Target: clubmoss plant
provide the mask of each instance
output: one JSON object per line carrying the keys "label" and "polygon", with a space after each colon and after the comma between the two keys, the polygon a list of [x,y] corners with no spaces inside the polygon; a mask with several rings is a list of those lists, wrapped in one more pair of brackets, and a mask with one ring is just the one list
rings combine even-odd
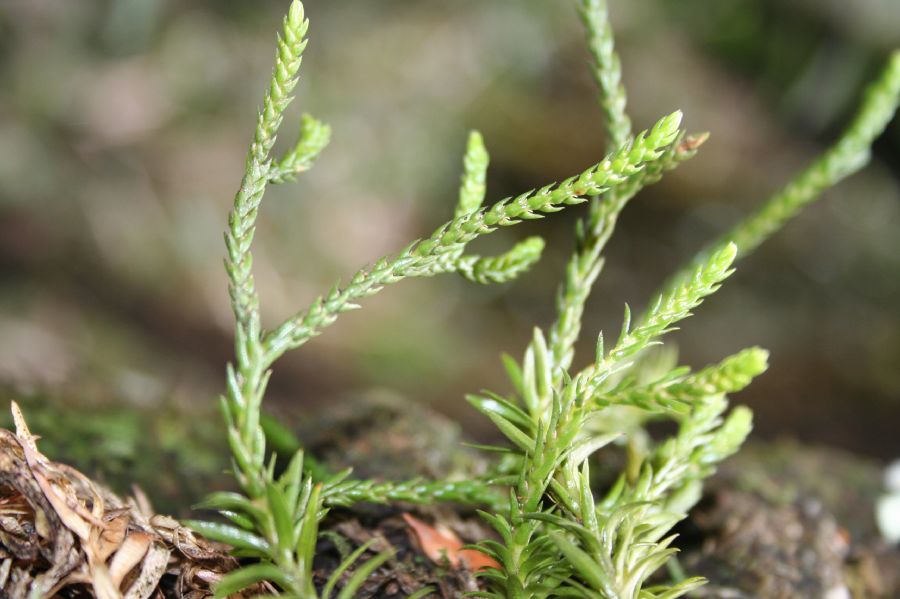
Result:
{"label": "clubmoss plant", "polygon": [[[351,597],[369,574],[390,556],[383,554],[358,564],[367,547],[354,551],[325,585],[314,583],[312,569],[318,529],[329,508],[363,502],[458,502],[476,506],[500,537],[477,545],[501,566],[481,572],[487,588],[474,596],[520,599],[563,596],[613,599],[674,598],[700,586],[704,580],[692,578],[648,586],[647,581],[675,552],[672,528],[699,499],[700,486],[720,462],[738,449],[751,429],[751,413],[744,407],[729,410],[727,395],[745,387],[767,367],[767,352],[753,347],[698,371],[656,359],[661,353],[648,351],[723,284],[738,258],[745,256],[827,188],[866,164],[869,146],[894,114],[900,97],[900,52],[894,53],[880,79],[869,87],[859,113],[840,140],[776,195],[707,248],[668,281],[636,318],[626,306],[623,326],[612,344],[599,335],[593,362],[579,371],[571,370],[586,300],[603,266],[603,251],[626,204],[643,188],[694,155],[708,136],[684,132],[678,110],[634,135],[605,0],[579,0],[606,125],[608,153],[595,164],[565,180],[485,205],[485,175],[490,160],[480,133],[469,134],[458,200],[452,218],[429,235],[361,270],[270,330],[262,328],[251,250],[258,213],[267,185],[285,183],[310,167],[328,143],[330,128],[309,115],[303,117],[298,142],[283,156],[273,155],[274,143],[297,82],[308,26],[301,2],[293,0],[277,43],[276,60],[226,231],[226,268],[235,323],[235,356],[221,400],[239,493],[214,493],[203,506],[218,510],[230,523],[191,522],[196,531],[231,544],[248,564],[222,580],[215,591],[221,598],[263,580],[291,598]],[[482,284],[504,282],[519,276],[540,258],[544,240],[528,237],[498,257],[468,254],[468,243],[499,228],[538,218],[586,202],[588,210],[575,231],[575,247],[558,294],[557,316],[546,335],[537,328],[522,360],[504,359],[516,391],[507,397],[487,391],[467,397],[471,404],[492,421],[509,443],[495,449],[502,457],[487,477],[461,481],[374,481],[354,479],[350,471],[324,475],[320,468],[305,468],[302,450],[296,453],[283,473],[276,474],[274,455],[268,449],[260,411],[272,366],[285,352],[303,345],[360,301],[403,279],[453,273]],[[629,463],[612,488],[591,488],[590,465],[600,447],[615,442],[628,446]],[[676,421],[676,434],[654,442],[641,425],[650,418]],[[338,582],[351,567],[355,570],[338,592]]]}

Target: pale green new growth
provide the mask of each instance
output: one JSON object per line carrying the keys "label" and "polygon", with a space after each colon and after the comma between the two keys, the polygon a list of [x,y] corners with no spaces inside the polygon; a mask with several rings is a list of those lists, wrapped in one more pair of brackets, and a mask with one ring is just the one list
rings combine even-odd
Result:
{"label": "pale green new growth", "polygon": [[457,218],[475,211],[480,208],[485,198],[486,190],[486,174],[489,163],[489,155],[485,147],[481,134],[477,131],[472,131],[469,135],[467,146],[463,162],[463,172],[461,179],[458,202],[455,213]]}
{"label": "pale green new growth", "polygon": [[308,114],[303,114],[301,122],[301,133],[295,145],[277,164],[272,166],[269,182],[278,183],[294,179],[297,174],[310,169],[314,161],[330,141],[331,133],[331,127]]}
{"label": "pale green new growth", "polygon": [[[827,187],[863,166],[871,143],[895,112],[900,94],[900,53],[894,54],[882,78],[869,89],[860,112],[840,141],[769,202],[696,257],[633,324],[628,308],[617,341],[607,350],[600,334],[594,361],[580,372],[570,372],[586,300],[603,264],[602,252],[625,205],[644,187],[695,154],[707,135],[685,136],[677,110],[633,138],[605,0],[579,1],[608,134],[609,155],[577,176],[483,207],[489,157],[479,132],[469,134],[454,218],[392,257],[382,257],[274,328],[264,332],[253,277],[251,248],[258,211],[267,185],[288,181],[311,167],[330,139],[329,126],[304,114],[298,139],[282,157],[272,156],[275,140],[296,83],[308,25],[300,1],[293,1],[278,39],[275,63],[226,232],[226,268],[235,323],[235,363],[228,366],[226,391],[221,400],[239,493],[213,493],[201,507],[217,510],[230,523],[190,522],[191,527],[212,539],[230,544],[248,563],[223,578],[215,588],[216,597],[225,597],[262,582],[298,599],[351,599],[370,574],[392,557],[385,552],[363,560],[371,544],[358,547],[325,579],[315,579],[312,566],[320,524],[331,507],[368,503],[432,503],[448,501],[479,506],[501,539],[479,544],[501,567],[480,572],[488,587],[472,596],[518,599],[567,596],[603,599],[669,599],[683,595],[704,582],[697,578],[649,587],[644,583],[674,554],[672,528],[699,499],[702,480],[741,445],[751,428],[751,413],[741,406],[727,414],[727,395],[741,390],[767,368],[767,352],[754,347],[693,373],[670,356],[653,366],[653,347],[731,274],[734,259],[751,251]],[[578,224],[575,247],[557,298],[557,317],[547,337],[537,328],[521,363],[504,359],[516,391],[509,398],[490,392],[467,396],[468,401],[495,424],[509,445],[491,448],[506,455],[486,476],[459,480],[370,481],[353,479],[349,470],[332,475],[305,460],[298,443],[288,443],[294,456],[280,475],[261,420],[261,405],[272,365],[285,351],[301,346],[364,298],[399,280],[455,272],[476,283],[502,283],[521,275],[540,258],[545,241],[530,236],[497,257],[465,254],[468,243],[497,229],[558,211],[589,200],[587,216]],[[591,488],[590,461],[609,443],[626,443],[628,464],[612,489]],[[670,418],[679,425],[675,436],[655,442],[640,426],[649,418]],[[424,587],[411,597],[424,597],[433,587]]]}

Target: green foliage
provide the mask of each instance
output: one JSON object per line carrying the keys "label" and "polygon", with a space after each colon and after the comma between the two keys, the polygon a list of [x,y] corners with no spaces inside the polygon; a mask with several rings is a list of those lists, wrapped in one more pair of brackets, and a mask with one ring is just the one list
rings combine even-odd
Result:
{"label": "green foliage", "polygon": [[[745,407],[729,411],[727,395],[741,390],[767,368],[767,352],[753,347],[697,372],[652,358],[651,350],[730,276],[735,259],[757,246],[826,188],[861,167],[871,142],[886,125],[900,98],[900,54],[895,54],[882,78],[868,92],[860,113],[841,140],[787,187],[680,271],[636,320],[627,307],[618,339],[608,349],[601,333],[593,362],[578,372],[570,371],[586,300],[603,264],[602,253],[623,208],[638,192],[696,153],[707,135],[685,135],[678,110],[633,136],[605,1],[582,0],[580,5],[607,127],[608,156],[568,179],[484,206],[489,157],[479,132],[469,135],[455,216],[426,237],[362,270],[271,330],[261,329],[258,296],[253,281],[251,247],[258,212],[267,184],[286,181],[309,168],[329,141],[330,127],[304,115],[298,142],[281,158],[271,155],[275,139],[296,83],[308,25],[300,1],[294,1],[284,22],[273,71],[228,224],[226,268],[236,325],[236,354],[221,403],[240,493],[213,493],[201,507],[218,510],[229,523],[190,522],[197,531],[233,546],[236,554],[253,560],[218,583],[216,595],[222,597],[266,580],[292,598],[330,597],[344,579],[338,598],[351,597],[370,574],[391,556],[383,554],[361,561],[369,546],[360,547],[325,581],[314,582],[312,567],[319,527],[329,508],[363,502],[459,502],[477,506],[501,539],[477,546],[501,566],[481,572],[488,588],[472,595],[499,598],[583,597],[613,599],[680,597],[704,582],[696,578],[648,587],[646,582],[674,553],[672,530],[699,498],[701,484],[722,460],[738,450],[751,429],[752,417]],[[576,231],[576,245],[559,291],[556,317],[547,337],[537,328],[521,362],[504,359],[516,391],[507,397],[487,391],[467,397],[469,402],[494,423],[509,444],[484,448],[502,454],[490,477],[463,480],[366,481],[353,479],[349,470],[334,475],[304,464],[303,452],[290,440],[278,444],[295,452],[285,472],[276,475],[274,454],[267,450],[261,406],[272,364],[287,351],[304,344],[360,301],[403,279],[455,272],[476,283],[503,283],[520,275],[539,259],[545,241],[531,236],[497,257],[466,254],[467,245],[478,237],[585,202],[590,204]],[[629,463],[612,489],[591,488],[590,465],[598,451],[613,442],[629,446]],[[672,419],[679,428],[672,437],[654,442],[640,425],[651,417]]]}
{"label": "green foliage", "polygon": [[[371,269],[357,271],[346,287],[335,286],[327,295],[317,298],[310,308],[291,317],[259,340],[268,365],[289,349],[297,348],[335,321],[340,313],[357,308],[355,301],[378,293],[384,286],[409,277],[426,277],[444,273],[461,271],[460,262],[467,263],[463,253],[468,243],[501,227],[513,226],[525,220],[532,220],[585,201],[587,196],[596,195],[626,183],[648,164],[661,159],[664,149],[678,137],[682,113],[676,112],[659,120],[654,126],[588,169],[557,184],[552,184],[501,200],[490,207],[464,213],[441,226],[427,239],[413,242],[397,256],[379,259]],[[521,271],[520,261],[515,259],[509,264]],[[256,219],[254,212],[247,217]],[[493,264],[503,264],[502,259]]]}
{"label": "green foliage", "polygon": [[[900,101],[900,49],[893,52],[879,78],[868,86],[863,95],[862,102],[856,114],[841,137],[825,152],[804,169],[781,190],[697,255],[696,261],[701,259],[726,243],[733,242],[738,246],[740,257],[748,255],[798,213],[803,207],[819,198],[821,193],[862,168],[869,162],[871,144],[882,133],[897,111]],[[686,272],[682,269],[672,277],[670,284],[674,284]]]}

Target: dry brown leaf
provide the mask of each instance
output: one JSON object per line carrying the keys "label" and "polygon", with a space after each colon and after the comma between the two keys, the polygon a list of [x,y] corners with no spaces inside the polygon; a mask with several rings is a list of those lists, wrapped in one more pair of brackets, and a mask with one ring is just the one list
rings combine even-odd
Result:
{"label": "dry brown leaf", "polygon": [[118,589],[118,584],[113,580],[111,575],[105,564],[101,563],[92,563],[90,566],[90,575],[92,587],[97,599],[123,599]]}
{"label": "dry brown leaf", "polygon": [[[193,534],[173,518],[153,515],[146,497],[122,499],[73,468],[50,460],[40,452],[18,406],[13,406],[18,435],[0,428],[0,536],[6,535],[5,548],[0,548],[0,598],[69,596],[69,587],[88,585],[88,591],[78,590],[75,594],[105,599],[161,599],[175,596],[193,599],[209,598],[211,585],[237,566],[237,560],[228,554],[228,548]],[[13,556],[9,548],[17,540],[21,550]],[[169,593],[173,583],[178,583],[175,595]],[[173,578],[161,586],[162,576]],[[270,590],[260,585],[259,591]],[[127,583],[127,591],[119,589]]]}
{"label": "dry brown leaf", "polygon": [[141,570],[137,579],[133,582],[124,595],[124,599],[148,599],[158,587],[160,580],[166,571],[171,553],[162,543],[153,542],[141,564]]}
{"label": "dry brown leaf", "polygon": [[499,564],[492,558],[481,552],[473,549],[463,548],[464,544],[454,532],[446,526],[440,525],[433,527],[421,521],[409,514],[404,513],[402,516],[415,534],[419,545],[425,555],[435,563],[440,564],[446,560],[453,568],[465,567],[474,571],[486,568],[500,568]]}
{"label": "dry brown leaf", "polygon": [[88,571],[87,563],[82,563],[78,568],[72,571],[66,576],[58,581],[57,584],[45,595],[52,597],[56,597],[60,590],[70,585],[81,584],[91,584],[91,577]]}
{"label": "dry brown leaf", "polygon": [[10,558],[2,559],[2,563],[0,563],[0,588],[5,588],[10,572],[13,560]]}
{"label": "dry brown leaf", "polygon": [[34,523],[35,529],[41,538],[49,539],[52,534],[52,528],[46,514],[41,510],[36,510],[34,513]]}
{"label": "dry brown leaf", "polygon": [[[104,526],[99,518],[87,510],[78,498],[69,478],[55,467],[36,447],[33,436],[28,430],[20,411],[17,416],[22,420],[17,426],[22,432],[16,435],[19,440],[32,475],[43,493],[65,526],[74,532],[83,540],[89,540],[92,526]],[[87,477],[73,469],[63,466],[70,474],[77,474],[81,482],[87,481],[88,486],[95,495],[93,503],[94,509],[103,510],[102,501]]]}
{"label": "dry brown leaf", "polygon": [[149,499],[142,489],[136,485],[132,485],[132,494],[136,508],[141,515],[148,519],[154,516],[152,505]]}
{"label": "dry brown leaf", "polygon": [[141,532],[133,532],[127,536],[119,549],[113,557],[109,567],[110,576],[115,584],[116,588],[120,586],[125,577],[146,555],[151,543],[151,538],[148,534]]}
{"label": "dry brown leaf", "polygon": [[99,534],[95,547],[94,553],[97,561],[104,562],[123,545],[126,535],[126,531],[129,519],[126,514],[122,514],[109,521],[106,526]]}
{"label": "dry brown leaf", "polygon": [[39,454],[36,444],[35,439],[26,423],[24,416],[20,408],[16,402],[12,400],[11,405],[11,409],[16,430],[16,435],[23,444],[26,447]]}
{"label": "dry brown leaf", "polygon": [[[84,541],[89,540],[92,525],[72,508],[63,491],[51,483],[38,464],[28,460],[32,469],[32,473],[41,490],[64,525]],[[26,460],[31,452],[26,448]]]}

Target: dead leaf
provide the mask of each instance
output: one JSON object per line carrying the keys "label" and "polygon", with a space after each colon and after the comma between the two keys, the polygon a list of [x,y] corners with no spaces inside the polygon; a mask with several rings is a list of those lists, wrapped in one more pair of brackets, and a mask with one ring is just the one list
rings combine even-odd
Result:
{"label": "dead leaf", "polygon": [[[50,481],[39,464],[28,459],[34,477],[48,501],[64,525],[72,531],[80,538],[86,541],[90,536],[91,524],[73,509],[70,505],[70,498],[67,498],[65,493]],[[26,460],[31,452],[25,446]]]}
{"label": "dead leaf", "polygon": [[124,599],[148,599],[158,587],[160,580],[166,571],[170,555],[170,551],[161,543],[154,542],[150,545],[146,557],[142,560],[140,572],[137,579],[132,583],[124,595]]}
{"label": "dead leaf", "polygon": [[451,528],[441,525],[433,527],[421,521],[409,514],[404,513],[402,517],[413,530],[423,553],[436,564],[441,564],[446,560],[452,567],[457,568],[462,566],[474,571],[486,568],[500,568],[499,564],[492,558],[481,552],[473,549],[463,548],[464,544]]}
{"label": "dead leaf", "polygon": [[149,548],[151,541],[150,536],[142,532],[133,532],[129,534],[113,557],[109,567],[110,576],[117,588],[120,586],[122,581],[128,573],[143,559]]}
{"label": "dead leaf", "polygon": [[26,423],[24,416],[20,408],[16,402],[12,400],[11,405],[11,409],[16,430],[16,435],[26,448],[27,447],[38,454],[35,439]]}
{"label": "dead leaf", "polygon": [[90,574],[92,587],[97,599],[123,599],[118,589],[118,585],[112,578],[105,564],[101,563],[90,564]]}
{"label": "dead leaf", "polygon": [[[101,599],[163,599],[162,576],[170,575],[178,585],[178,596],[193,599],[209,598],[211,586],[239,564],[228,552],[228,547],[193,534],[173,518],[153,515],[148,501],[143,497],[122,499],[70,466],[51,461],[38,450],[36,442],[39,438],[31,433],[18,406],[12,406],[18,434],[0,428],[0,535],[6,537],[0,552],[0,597],[44,597],[69,596],[68,587],[87,585],[88,589],[76,589],[73,596],[91,596]],[[255,585],[249,592],[275,592],[267,584]],[[20,552],[10,550],[15,541],[19,541]]]}
{"label": "dead leaf", "polygon": [[95,555],[99,562],[105,562],[114,553],[118,550],[125,540],[128,520],[126,513],[114,518],[108,522],[106,528],[100,532],[96,545]]}

